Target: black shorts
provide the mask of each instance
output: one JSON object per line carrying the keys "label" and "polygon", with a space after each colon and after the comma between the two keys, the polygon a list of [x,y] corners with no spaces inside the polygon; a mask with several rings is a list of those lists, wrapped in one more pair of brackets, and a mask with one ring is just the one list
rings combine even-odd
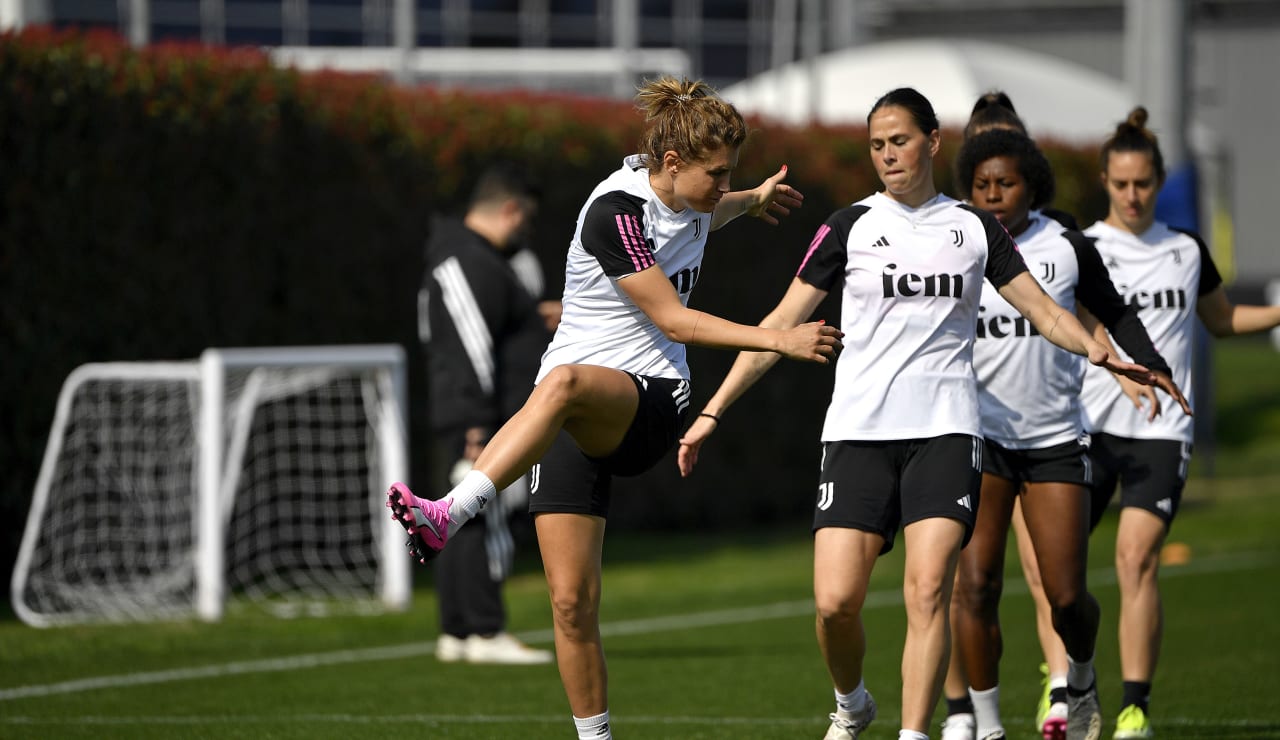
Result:
{"label": "black shorts", "polygon": [[1017,483],[1066,483],[1087,486],[1092,485],[1092,466],[1088,454],[1089,446],[1086,437],[1079,440],[1037,449],[1010,449],[990,440],[985,440],[985,452],[983,460],[983,472]]}
{"label": "black shorts", "polygon": [[1152,440],[1121,437],[1104,433],[1096,433],[1091,436],[1090,456],[1094,465],[1091,510],[1091,529],[1098,525],[1119,483],[1121,489],[1120,505],[1149,511],[1170,526],[1179,508],[1188,473],[1192,444],[1171,440]]}
{"label": "black shorts", "polygon": [[951,434],[932,438],[884,441],[842,441],[825,443],[813,528],[836,527],[850,528],[880,534],[885,540],[881,553],[891,551],[898,528],[926,518],[943,517],[955,519],[964,524],[966,545],[974,527],[981,481],[983,440],[970,435]]}
{"label": "black shorts", "polygon": [[529,511],[533,513],[579,513],[607,517],[612,476],[636,476],[650,469],[670,451],[678,441],[690,400],[691,390],[687,380],[645,377],[629,373],[640,395],[635,416],[619,447],[606,458],[593,458],[586,455],[567,432],[561,430],[549,450],[530,471]]}

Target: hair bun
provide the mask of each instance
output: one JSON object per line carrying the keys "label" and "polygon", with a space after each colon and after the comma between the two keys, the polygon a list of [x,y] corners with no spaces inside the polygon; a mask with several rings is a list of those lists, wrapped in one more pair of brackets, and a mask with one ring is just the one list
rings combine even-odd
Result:
{"label": "hair bun", "polygon": [[1125,122],[1126,125],[1139,129],[1145,129],[1149,116],[1147,109],[1142,106],[1137,106],[1129,114]]}

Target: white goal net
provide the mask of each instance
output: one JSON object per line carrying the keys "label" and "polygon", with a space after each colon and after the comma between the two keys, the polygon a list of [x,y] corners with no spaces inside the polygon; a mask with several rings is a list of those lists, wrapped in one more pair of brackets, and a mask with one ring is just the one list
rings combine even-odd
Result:
{"label": "white goal net", "polygon": [[161,363],[95,363],[77,368],[64,383],[13,576],[11,601],[18,616],[31,625],[201,617],[218,620],[227,607],[263,608],[282,616],[405,608],[410,594],[409,559],[402,547],[403,533],[384,509],[385,489],[406,474],[404,353],[397,345],[207,350],[198,361]]}

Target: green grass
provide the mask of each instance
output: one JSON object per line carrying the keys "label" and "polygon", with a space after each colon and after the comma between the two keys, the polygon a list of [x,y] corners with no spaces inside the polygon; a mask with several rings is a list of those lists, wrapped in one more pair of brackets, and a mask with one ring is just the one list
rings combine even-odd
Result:
{"label": "green grass", "polygon": [[[422,588],[408,614],[281,620],[240,612],[217,624],[181,623],[34,630],[11,620],[0,623],[0,738],[371,738],[391,735],[454,738],[571,738],[567,706],[554,667],[504,668],[437,664],[426,651],[436,625],[434,596]],[[810,589],[811,545],[801,526],[775,536],[615,536],[607,542],[604,606],[615,731],[622,738],[776,738],[821,736],[831,703],[830,687],[813,638]],[[1280,659],[1280,622],[1274,619],[1280,563],[1279,477],[1227,481],[1194,481],[1171,538],[1192,547],[1190,564],[1165,568],[1166,640],[1152,705],[1160,738],[1259,738],[1280,736],[1280,704],[1263,684]],[[896,738],[901,640],[901,551],[893,552],[878,564],[866,617],[871,646],[865,673],[883,711],[865,738]],[[1010,592],[1002,609],[1006,633],[1002,694],[1010,737],[1026,737],[1039,686],[1029,600],[1019,588],[1016,563],[1009,563]],[[1114,640],[1117,596],[1110,568],[1115,515],[1106,518],[1093,541],[1091,581],[1105,612],[1098,662],[1104,707],[1112,717],[1120,694]],[[507,589],[514,630],[545,644],[550,620],[541,577],[527,560]],[[15,698],[12,690],[99,677],[126,677],[203,668],[216,673]],[[267,672],[258,661],[407,645],[418,651],[405,656],[355,655],[348,662],[303,664]]]}
{"label": "green grass", "polygon": [[[554,667],[502,668],[437,663],[429,653],[437,622],[435,599],[424,577],[409,612],[379,616],[278,619],[238,609],[217,625],[195,622],[32,629],[6,615],[0,618],[0,738],[357,738],[572,738],[569,713]],[[814,641],[811,602],[811,543],[803,521],[769,531],[708,536],[612,533],[607,541],[603,608],[615,734],[620,738],[818,738],[832,704],[830,685]],[[1280,698],[1264,686],[1280,663],[1280,537],[1280,383],[1275,354],[1265,343],[1238,342],[1219,354],[1218,428],[1246,427],[1248,434],[1222,436],[1215,460],[1218,479],[1194,478],[1170,538],[1191,547],[1190,563],[1162,570],[1167,635],[1153,694],[1153,713],[1159,738],[1280,738]],[[901,547],[878,563],[865,616],[870,646],[866,679],[882,712],[864,739],[896,738],[903,625],[901,598]],[[1017,562],[1010,562],[1002,618],[1006,630],[1001,701],[1010,738],[1035,738],[1029,727],[1039,688],[1031,605],[1021,586]],[[1112,572],[1115,513],[1105,518],[1092,542],[1090,580],[1104,611],[1097,665],[1108,734],[1121,692],[1114,633],[1118,597]],[[550,620],[542,577],[528,555],[506,590],[513,631],[538,644],[548,644]],[[65,684],[102,678],[99,685]]]}

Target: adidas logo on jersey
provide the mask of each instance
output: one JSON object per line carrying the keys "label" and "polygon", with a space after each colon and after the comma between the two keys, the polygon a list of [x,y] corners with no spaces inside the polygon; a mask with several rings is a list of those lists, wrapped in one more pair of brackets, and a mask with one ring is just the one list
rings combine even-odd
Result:
{"label": "adidas logo on jersey", "polygon": [[874,248],[878,248],[887,247],[891,246],[886,236],[882,236],[874,242],[871,246]]}
{"label": "adidas logo on jersey", "polygon": [[966,495],[956,500],[957,504],[969,511],[972,511],[971,502],[971,497],[968,495]]}
{"label": "adidas logo on jersey", "polygon": [[1156,507],[1167,514],[1172,514],[1172,503],[1171,499],[1166,497],[1156,502]]}

